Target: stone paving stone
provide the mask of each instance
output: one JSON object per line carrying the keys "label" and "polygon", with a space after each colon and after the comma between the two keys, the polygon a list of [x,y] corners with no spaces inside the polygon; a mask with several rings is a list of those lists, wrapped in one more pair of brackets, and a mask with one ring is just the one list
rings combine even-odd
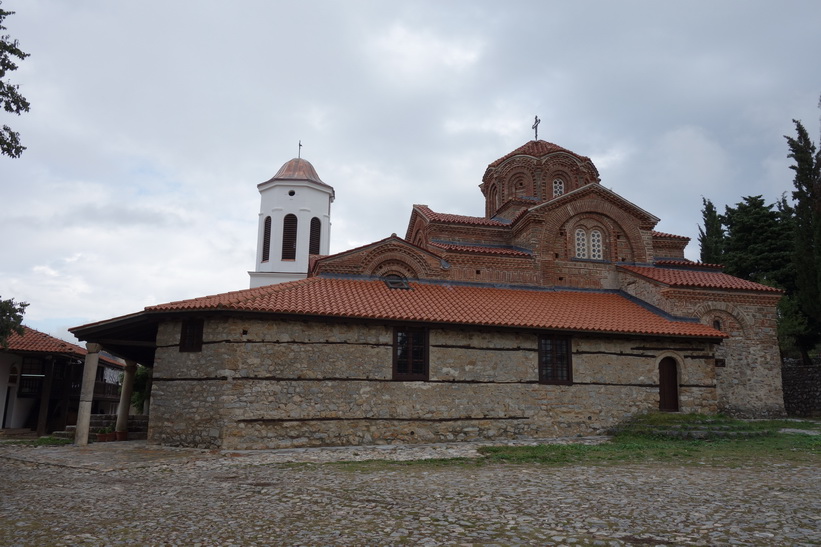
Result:
{"label": "stone paving stone", "polygon": [[351,459],[446,457],[475,455],[475,444],[374,447],[248,452],[226,452],[152,447],[139,443],[109,443],[117,446],[36,448],[0,445],[0,545],[605,545],[818,545],[821,539],[821,467],[777,465],[727,469],[710,467],[669,467],[659,464],[596,466],[485,465],[481,466],[326,465],[321,462]]}

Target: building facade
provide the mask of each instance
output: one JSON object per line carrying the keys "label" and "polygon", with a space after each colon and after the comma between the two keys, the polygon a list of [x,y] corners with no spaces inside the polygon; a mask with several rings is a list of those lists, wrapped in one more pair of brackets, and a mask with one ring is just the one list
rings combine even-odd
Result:
{"label": "building facade", "polygon": [[312,259],[305,279],[150,307],[137,314],[71,329],[78,337],[154,367],[149,440],[162,444],[232,449],[557,436],[599,433],[637,413],[650,411],[725,412],[740,416],[780,416],[784,414],[775,326],[779,291],[724,274],[719,266],[688,262],[683,253],[689,239],[655,230],[659,219],[600,184],[599,174],[590,159],[545,141],[532,141],[488,165],[480,187],[486,199],[484,216],[474,217],[435,212],[425,205],[413,205],[405,238],[394,235],[358,248]]}

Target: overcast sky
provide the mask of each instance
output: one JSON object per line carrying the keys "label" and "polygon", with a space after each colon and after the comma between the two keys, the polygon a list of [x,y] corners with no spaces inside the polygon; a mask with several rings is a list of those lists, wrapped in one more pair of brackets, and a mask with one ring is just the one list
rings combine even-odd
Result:
{"label": "overcast sky", "polygon": [[30,56],[8,77],[31,103],[31,112],[19,117],[0,112],[0,122],[18,130],[27,149],[19,160],[0,156],[0,297],[29,301],[25,324],[74,342],[66,328],[142,310],[147,305],[246,288],[255,257],[259,195],[257,188],[303,147],[302,154],[337,192],[331,215],[331,252],[337,252],[396,234],[404,236],[413,203],[426,204],[438,212],[482,216],[484,200],[477,186],[488,164],[532,139],[534,115],[541,117],[539,137],[591,158],[599,169],[602,184],[662,219],[656,230],[692,237],[687,256],[698,259],[697,229],[704,195],[722,209],[749,195],[763,195],[769,203],[793,188],[784,134],[794,135],[793,118],[801,119],[816,142],[818,138],[821,77],[821,1],[575,2],[521,1],[197,1],[5,0],[7,31]]}

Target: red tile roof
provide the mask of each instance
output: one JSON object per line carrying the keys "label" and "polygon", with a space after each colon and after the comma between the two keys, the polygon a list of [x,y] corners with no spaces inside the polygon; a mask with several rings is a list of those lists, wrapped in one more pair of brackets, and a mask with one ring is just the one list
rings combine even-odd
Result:
{"label": "red tile roof", "polygon": [[533,140],[491,163],[488,167],[496,167],[511,157],[519,155],[524,155],[536,157],[541,157],[556,152],[563,152],[568,153],[585,160],[590,161],[588,157],[579,155],[558,145],[542,140]]}
{"label": "red tile roof", "polygon": [[685,259],[668,259],[666,260],[658,260],[653,263],[657,266],[672,266],[680,268],[710,269],[715,270],[722,270],[724,265],[718,264],[705,263],[699,262],[695,262]]}
{"label": "red tile roof", "polygon": [[[68,355],[83,359],[88,352],[85,348],[59,339],[31,328],[24,326],[24,334],[20,335],[16,333],[12,333],[8,340],[8,346],[5,351],[20,353],[40,353]],[[118,362],[101,355],[101,361],[105,361],[108,365],[124,366]],[[4,349],[0,347],[0,352]]]}
{"label": "red tile roof", "polygon": [[509,224],[485,218],[441,213],[434,212],[426,205],[414,205],[414,208],[420,212],[424,217],[431,221],[435,221],[461,224],[505,227],[510,225]]}
{"label": "red tile roof", "polygon": [[80,356],[86,355],[87,350],[79,346],[56,338],[31,328],[24,326],[24,334],[20,335],[16,333],[12,333],[8,341],[8,350],[19,352],[58,353]]}
{"label": "red tile roof", "polygon": [[779,293],[781,290],[777,289],[716,271],[702,271],[694,269],[685,269],[661,268],[645,266],[618,266],[622,269],[626,270],[646,278],[674,287],[699,288]]}
{"label": "red tile roof", "polygon": [[497,255],[523,257],[530,257],[531,253],[524,251],[515,249],[499,247],[480,246],[476,245],[462,245],[445,243],[431,242],[430,246],[456,252],[470,252],[482,254]]}
{"label": "red tile roof", "polygon": [[666,233],[653,230],[651,233],[652,237],[663,238],[668,238],[684,240],[690,241],[691,238],[684,236]]}
{"label": "red tile roof", "polygon": [[323,317],[342,317],[398,321],[559,330],[563,331],[592,332],[689,337],[723,338],[724,334],[700,323],[672,320],[637,303],[619,293],[586,291],[558,291],[495,287],[490,285],[436,284],[410,281],[410,290],[388,288],[383,280],[321,277],[313,277],[302,280],[147,307],[146,312],[229,310]]}

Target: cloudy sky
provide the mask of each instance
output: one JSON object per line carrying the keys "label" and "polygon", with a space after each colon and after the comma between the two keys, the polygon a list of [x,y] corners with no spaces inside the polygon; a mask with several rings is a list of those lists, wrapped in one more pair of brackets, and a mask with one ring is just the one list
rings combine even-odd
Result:
{"label": "cloudy sky", "polygon": [[141,310],[146,305],[246,288],[254,265],[259,197],[256,185],[268,179],[303,146],[302,154],[337,193],[332,209],[331,251],[337,252],[406,231],[412,203],[427,204],[435,211],[482,216],[483,198],[477,187],[488,164],[533,138],[532,118],[541,117],[539,137],[592,158],[601,173],[602,183],[662,219],[656,229],[692,237],[687,257],[698,259],[697,229],[704,195],[720,208],[759,193],[771,202],[792,188],[784,134],[794,134],[791,119],[801,119],[815,141],[819,133],[818,99],[821,92],[821,1],[800,1],[482,1],[197,1],[3,0],[7,30],[31,56],[7,76],[31,103],[31,111],[18,118],[0,111],[0,122],[19,132],[27,149],[20,159],[0,158],[0,297],[28,301],[27,325],[74,342],[66,328]]}

